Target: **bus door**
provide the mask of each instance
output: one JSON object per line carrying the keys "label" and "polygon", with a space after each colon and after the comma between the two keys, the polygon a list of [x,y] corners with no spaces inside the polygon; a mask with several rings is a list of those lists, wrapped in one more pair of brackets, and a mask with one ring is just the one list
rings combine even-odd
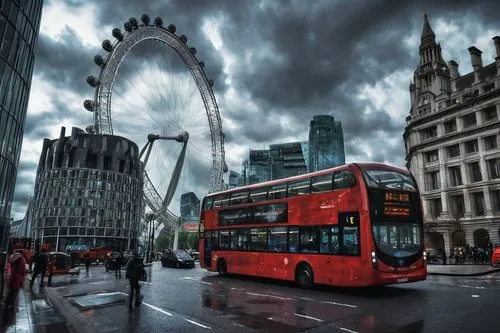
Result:
{"label": "bus door", "polygon": [[212,265],[212,241],[213,243],[212,234],[216,231],[209,231],[204,233],[203,252],[203,261],[206,267],[211,267]]}

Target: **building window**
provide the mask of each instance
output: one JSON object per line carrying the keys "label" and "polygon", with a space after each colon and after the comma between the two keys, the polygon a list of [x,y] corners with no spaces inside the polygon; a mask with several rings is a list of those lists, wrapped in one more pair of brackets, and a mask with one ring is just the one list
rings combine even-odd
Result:
{"label": "building window", "polygon": [[458,131],[457,130],[456,121],[456,119],[451,120],[447,121],[444,124],[445,134],[446,134]]}
{"label": "building window", "polygon": [[484,120],[485,122],[489,122],[493,121],[498,120],[498,117],[496,107],[495,105],[488,107],[483,110]]}
{"label": "building window", "polygon": [[471,140],[464,143],[465,149],[465,153],[467,154],[474,153],[478,151],[478,144],[477,140]]}
{"label": "building window", "polygon": [[434,171],[436,172],[430,172],[426,173],[426,190],[435,190],[440,188],[439,175],[439,171]]}
{"label": "building window", "polygon": [[500,212],[500,190],[494,190],[496,191],[491,191],[490,194],[492,201],[492,207],[495,212]]}
{"label": "building window", "polygon": [[478,182],[482,180],[481,172],[480,169],[479,162],[468,163],[469,174],[471,183]]}
{"label": "building window", "polygon": [[456,145],[449,146],[446,148],[447,152],[447,154],[448,158],[452,158],[455,157],[460,156],[460,148],[459,144],[454,144]]}
{"label": "building window", "polygon": [[459,186],[463,184],[462,181],[460,166],[452,166],[454,167],[449,167],[450,182],[451,186]]}
{"label": "building window", "polygon": [[434,150],[425,153],[425,158],[427,163],[437,162],[439,160],[438,151],[439,150]]}
{"label": "building window", "polygon": [[428,139],[437,137],[437,126],[433,126],[422,130],[421,134],[422,136],[422,140],[426,140]]}
{"label": "building window", "polygon": [[430,216],[434,219],[438,218],[441,213],[442,208],[441,203],[441,199],[439,198],[435,199],[430,199],[429,202],[429,210]]}
{"label": "building window", "polygon": [[496,179],[500,178],[500,159],[495,159],[487,160],[490,179]]}
{"label": "building window", "polygon": [[483,216],[485,215],[484,202],[484,196],[482,192],[471,193],[473,199],[472,201],[474,206],[473,208],[475,217],[476,216]]}
{"label": "building window", "polygon": [[474,126],[477,124],[476,117],[475,113],[470,113],[472,114],[468,114],[462,117],[463,121],[464,128],[466,128]]}
{"label": "building window", "polygon": [[463,195],[457,195],[453,196],[450,196],[450,207],[452,216],[456,218],[464,217],[465,213],[465,206],[464,199]]}
{"label": "building window", "polygon": [[497,142],[497,135],[490,135],[492,136],[485,137],[484,140],[485,145],[485,149],[488,150],[494,149],[498,147]]}

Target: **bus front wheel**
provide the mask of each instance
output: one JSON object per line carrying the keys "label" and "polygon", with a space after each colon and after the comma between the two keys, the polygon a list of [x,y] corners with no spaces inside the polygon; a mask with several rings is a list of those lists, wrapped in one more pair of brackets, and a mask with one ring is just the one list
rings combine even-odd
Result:
{"label": "bus front wheel", "polygon": [[217,263],[217,271],[220,275],[224,275],[227,274],[227,265],[225,260],[223,259],[219,259]]}
{"label": "bus front wheel", "polygon": [[303,288],[307,289],[312,287],[314,283],[314,277],[312,268],[306,263],[302,263],[297,267],[296,274],[296,281],[298,285],[302,288]]}

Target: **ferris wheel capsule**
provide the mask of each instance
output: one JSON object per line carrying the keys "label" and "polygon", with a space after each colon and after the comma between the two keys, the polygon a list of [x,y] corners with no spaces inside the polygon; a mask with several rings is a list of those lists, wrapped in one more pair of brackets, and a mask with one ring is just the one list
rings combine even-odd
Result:
{"label": "ferris wheel capsule", "polygon": [[130,21],[129,23],[128,21],[124,23],[124,30],[128,32],[132,32],[133,30],[133,28],[131,24],[130,25]]}
{"label": "ferris wheel capsule", "polygon": [[201,61],[198,63],[201,68],[204,69],[205,67],[205,63],[202,61]]}
{"label": "ferris wheel capsule", "polygon": [[118,41],[122,41],[123,39],[123,35],[120,29],[118,28],[114,28],[112,31],[113,38],[114,36]]}
{"label": "ferris wheel capsule", "polygon": [[137,29],[138,27],[138,22],[136,18],[135,17],[131,17],[130,19],[129,17],[129,22],[131,25],[133,29]]}
{"label": "ferris wheel capsule", "polygon": [[99,66],[102,67],[103,67],[105,63],[104,60],[101,55],[96,55],[94,58],[94,63]]}
{"label": "ferris wheel capsule", "polygon": [[107,39],[102,42],[102,47],[104,50],[108,52],[112,52],[113,51],[113,47],[111,42]]}
{"label": "ferris wheel capsule", "polygon": [[174,24],[170,24],[167,29],[169,32],[174,33],[176,32],[176,26]]}
{"label": "ferris wheel capsule", "polygon": [[157,26],[159,27],[163,25],[163,21],[161,17],[157,17],[154,19],[154,23],[156,27]]}
{"label": "ferris wheel capsule", "polygon": [[190,47],[190,52],[194,55],[196,55],[197,51],[195,47]]}
{"label": "ferris wheel capsule", "polygon": [[86,128],[86,133],[91,134],[95,134],[95,126],[93,125],[88,125]]}
{"label": "ferris wheel capsule", "polygon": [[91,87],[95,88],[98,84],[97,80],[96,80],[95,76],[91,75],[89,76],[88,76],[86,81]]}
{"label": "ferris wheel capsule", "polygon": [[188,39],[187,36],[183,35],[182,35],[179,37],[180,39],[183,43],[187,43]]}
{"label": "ferris wheel capsule", "polygon": [[149,15],[145,14],[144,13],[141,17],[141,21],[143,22],[145,26],[148,26],[150,22],[150,18]]}
{"label": "ferris wheel capsule", "polygon": [[88,99],[84,101],[84,105],[85,109],[91,112],[93,112],[95,109],[95,105],[93,101]]}
{"label": "ferris wheel capsule", "polygon": [[208,82],[211,88],[212,87],[214,86],[214,80],[210,79],[208,79]]}

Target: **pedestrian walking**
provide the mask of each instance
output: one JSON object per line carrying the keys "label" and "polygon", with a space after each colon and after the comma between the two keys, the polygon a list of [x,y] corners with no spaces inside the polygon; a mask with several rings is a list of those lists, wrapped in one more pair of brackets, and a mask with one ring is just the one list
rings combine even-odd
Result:
{"label": "pedestrian walking", "polygon": [[122,253],[121,253],[116,257],[115,262],[115,277],[117,277],[121,278],[121,267],[124,263],[125,265],[125,259]]}
{"label": "pedestrian walking", "polygon": [[140,288],[139,281],[144,273],[144,265],[142,261],[138,256],[137,252],[134,252],[132,257],[127,264],[126,269],[126,276],[129,280],[130,285],[129,306],[129,311],[133,310],[132,302],[133,304],[134,295],[135,293],[135,307],[141,305],[142,297],[140,293]]}
{"label": "pedestrian walking", "polygon": [[88,252],[86,255],[85,253],[85,258],[84,258],[86,270],[86,273],[90,272],[89,271],[90,266],[91,262],[90,254]]}
{"label": "pedestrian walking", "polygon": [[9,279],[9,291],[5,300],[5,306],[4,310],[9,311],[13,310],[16,298],[17,298],[20,289],[24,287],[24,285],[26,274],[26,260],[24,254],[22,250],[18,250],[9,257],[9,262],[11,266],[11,271]]}
{"label": "pedestrian walking", "polygon": [[31,263],[35,265],[34,266],[33,273],[31,278],[30,287],[33,287],[35,280],[39,273],[41,276],[40,287],[44,287],[44,280],[48,265],[48,257],[45,249],[41,249],[41,253],[38,253],[32,258]]}

